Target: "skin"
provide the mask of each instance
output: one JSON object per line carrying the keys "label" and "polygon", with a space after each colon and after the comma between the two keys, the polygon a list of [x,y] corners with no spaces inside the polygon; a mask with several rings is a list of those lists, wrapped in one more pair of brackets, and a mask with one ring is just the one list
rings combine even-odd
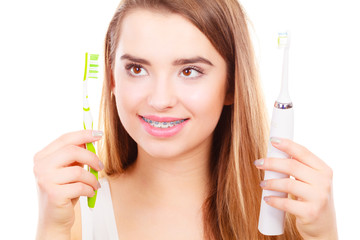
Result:
{"label": "skin", "polygon": [[285,173],[294,177],[295,179],[288,178],[284,179],[262,181],[261,186],[264,189],[285,192],[294,195],[296,199],[273,197],[266,199],[267,204],[290,213],[296,216],[296,224],[297,228],[304,239],[338,239],[334,204],[333,199],[332,183],[333,173],[331,168],[306,148],[288,139],[279,139],[281,143],[272,142],[272,145],[280,150],[288,154],[293,157],[289,159],[268,158],[254,161],[257,168],[264,170],[268,170]]}
{"label": "skin", "polygon": [[83,169],[84,163],[97,170],[102,170],[99,158],[91,152],[85,149],[85,143],[98,141],[101,137],[96,137],[92,136],[92,131],[87,130],[68,133],[63,135],[38,152],[34,157],[34,174],[37,181],[39,201],[39,217],[37,235],[37,239],[69,239],[71,226],[74,224],[75,216],[74,206],[76,205],[80,196],[93,196],[95,189],[98,189],[98,183],[95,177],[90,173]]}
{"label": "skin", "polygon": [[[213,132],[220,116],[226,97],[226,63],[207,38],[191,23],[179,15],[141,10],[136,10],[128,14],[123,21],[119,44],[117,49],[114,73],[114,85],[112,90],[115,95],[119,116],[126,130],[138,144],[138,156],[135,164],[126,174],[110,180],[114,201],[123,203],[114,207],[118,229],[124,239],[154,239],[202,239],[202,219],[201,206],[206,196],[209,175],[208,162]],[[183,129],[172,137],[155,137],[145,131],[138,116],[150,115],[188,119]],[[194,59],[199,56],[211,63],[200,62],[173,64],[182,59]],[[128,69],[128,64],[142,64]],[[143,58],[149,63],[133,59]],[[189,68],[195,67],[202,72]]]}
{"label": "skin", "polygon": [[[119,116],[125,128],[138,144],[138,159],[124,174],[108,178],[110,187],[118,231],[123,239],[184,239],[203,239],[201,206],[206,196],[209,177],[208,163],[212,134],[220,115],[223,105],[231,103],[226,94],[226,67],[225,62],[208,40],[195,26],[179,15],[137,9],[127,14],[123,21],[123,25],[116,56],[112,91],[116,98]],[[92,137],[91,131],[79,131],[66,134],[57,139],[34,156],[34,171],[39,189],[39,219],[37,239],[81,239],[81,221],[78,200],[79,196],[92,196],[94,190],[99,187],[94,176],[81,168],[85,163],[97,170],[101,170],[101,163],[96,155],[84,149],[85,142],[94,142],[102,137]],[[269,204],[294,214],[297,218],[297,226],[304,239],[329,239],[329,229],[336,229],[331,186],[332,172],[321,160],[303,147],[289,140],[285,140],[277,147],[294,157],[281,162],[277,159],[266,159],[259,169],[280,171],[295,176],[297,180],[289,184],[289,180],[269,180],[264,188],[292,193],[298,196],[298,200],[278,199],[270,198]],[[177,134],[171,137],[161,138],[150,135],[141,125],[138,115],[151,115],[182,118],[188,119],[184,128]],[[201,62],[173,64],[175,60],[193,58],[199,56],[213,63],[211,65]],[[124,68],[135,61],[128,56],[144,59],[148,61],[140,67]],[[200,75],[196,70],[190,70],[188,66],[195,66],[204,73]]]}
{"label": "skin", "polygon": [[[174,15],[154,13],[144,10],[137,10],[127,15],[123,21],[121,36],[116,55],[113,92],[115,96],[120,119],[127,131],[138,144],[139,150],[138,162],[145,158],[157,158],[151,161],[193,157],[195,151],[208,151],[212,133],[218,121],[224,102],[225,94],[226,66],[225,62],[209,41],[196,27],[179,15]],[[188,120],[185,128],[173,137],[167,138],[160,138],[151,136],[145,132],[139,121],[138,115],[154,115],[162,117],[174,117]],[[141,63],[127,59],[121,59],[124,54],[147,60],[149,64],[142,64],[142,68],[135,74],[136,69],[125,70],[126,65],[133,63],[139,64]],[[200,62],[196,62],[192,64],[172,64],[179,59],[191,59],[199,56],[208,60],[212,65]],[[190,65],[201,69],[203,73],[190,69]],[[189,77],[185,75],[188,70],[192,71]]]}

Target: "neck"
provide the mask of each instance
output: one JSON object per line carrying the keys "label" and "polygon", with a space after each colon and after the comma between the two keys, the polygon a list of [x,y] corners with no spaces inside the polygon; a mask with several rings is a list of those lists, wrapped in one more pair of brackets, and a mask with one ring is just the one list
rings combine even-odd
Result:
{"label": "neck", "polygon": [[168,159],[152,157],[139,147],[138,156],[136,161],[129,171],[127,175],[132,177],[134,187],[138,189],[142,196],[153,203],[177,205],[192,204],[202,204],[206,197],[208,192],[209,172],[209,159],[210,155],[207,147],[198,149],[190,155]]}

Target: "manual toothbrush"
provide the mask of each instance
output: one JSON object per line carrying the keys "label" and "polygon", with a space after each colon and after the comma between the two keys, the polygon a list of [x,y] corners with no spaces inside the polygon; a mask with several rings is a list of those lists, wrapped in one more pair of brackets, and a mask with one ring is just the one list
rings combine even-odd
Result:
{"label": "manual toothbrush", "polygon": [[[83,82],[83,125],[85,130],[88,129],[93,129],[93,119],[90,110],[90,108],[88,100],[87,85],[88,79],[97,79],[98,77],[98,72],[99,66],[98,62],[99,56],[98,54],[92,54],[86,53],[85,56],[85,70]],[[97,190],[95,190],[95,193],[93,197],[87,197],[89,209],[90,208],[94,208],[96,200],[97,194]],[[95,145],[94,143],[90,142],[91,143],[86,143],[86,149],[96,154]],[[98,172],[88,166],[88,171],[90,171],[96,178],[98,181]]]}

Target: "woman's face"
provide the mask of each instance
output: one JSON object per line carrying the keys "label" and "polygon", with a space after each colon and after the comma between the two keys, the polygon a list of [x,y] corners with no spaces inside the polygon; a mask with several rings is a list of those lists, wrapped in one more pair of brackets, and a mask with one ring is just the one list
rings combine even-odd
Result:
{"label": "woman's face", "polygon": [[225,101],[226,89],[226,63],[203,33],[190,22],[180,15],[169,13],[163,13],[141,9],[137,9],[128,13],[123,20],[115,61],[113,91],[115,95],[118,113],[121,121],[128,133],[138,144],[139,154],[144,153],[157,158],[166,158],[184,156],[189,156],[202,150],[209,151],[211,144],[212,134],[218,122]]}

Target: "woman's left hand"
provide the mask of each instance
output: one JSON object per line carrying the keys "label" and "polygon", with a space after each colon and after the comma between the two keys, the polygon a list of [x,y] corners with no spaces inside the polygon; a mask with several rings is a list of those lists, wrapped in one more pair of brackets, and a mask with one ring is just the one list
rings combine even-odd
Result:
{"label": "woman's left hand", "polygon": [[295,196],[296,199],[275,197],[267,197],[264,199],[269,205],[287,212],[296,216],[296,221],[297,229],[304,239],[337,239],[337,232],[336,221],[332,190],[332,183],[333,173],[331,168],[306,148],[288,139],[273,138],[271,142],[274,147],[293,157],[291,159],[267,158],[255,161],[255,165],[260,169],[284,173],[292,176],[296,179],[287,178],[281,179],[274,179],[261,182],[261,186],[263,189],[289,193]]}

